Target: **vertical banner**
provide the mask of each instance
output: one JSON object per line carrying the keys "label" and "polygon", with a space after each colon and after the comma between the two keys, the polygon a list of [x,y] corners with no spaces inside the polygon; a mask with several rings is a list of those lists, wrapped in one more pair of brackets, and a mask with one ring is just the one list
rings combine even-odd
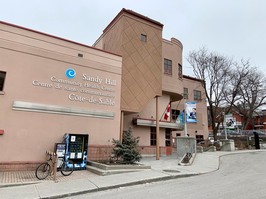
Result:
{"label": "vertical banner", "polygon": [[236,118],[234,118],[232,114],[228,114],[224,116],[225,124],[225,128],[230,129],[235,129],[236,127]]}
{"label": "vertical banner", "polygon": [[189,123],[196,123],[197,121],[196,105],[196,102],[186,102],[186,122]]}
{"label": "vertical banner", "polygon": [[176,123],[182,125],[184,125],[184,111],[182,111],[178,116],[176,120]]}

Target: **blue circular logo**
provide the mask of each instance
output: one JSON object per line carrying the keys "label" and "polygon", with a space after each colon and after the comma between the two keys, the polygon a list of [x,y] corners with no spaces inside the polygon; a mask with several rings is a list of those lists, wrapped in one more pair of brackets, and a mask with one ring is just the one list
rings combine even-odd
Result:
{"label": "blue circular logo", "polygon": [[69,69],[66,70],[65,74],[67,77],[72,79],[73,78],[76,76],[76,73],[74,69],[69,68]]}

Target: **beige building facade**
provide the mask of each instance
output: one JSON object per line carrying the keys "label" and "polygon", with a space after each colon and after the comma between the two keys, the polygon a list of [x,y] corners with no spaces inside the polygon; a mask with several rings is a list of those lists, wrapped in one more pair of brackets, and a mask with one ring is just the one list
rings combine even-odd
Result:
{"label": "beige building facade", "polygon": [[84,134],[89,134],[89,142],[92,148],[89,152],[93,153],[93,146],[106,145],[111,145],[111,139],[119,139],[120,123],[121,69],[121,65],[122,57],[120,56],[87,46],[8,24],[2,22],[0,25],[0,68],[1,74],[5,76],[2,90],[0,94],[0,127],[3,133],[0,136],[0,168],[14,168],[32,165],[44,160],[45,151],[54,151],[55,143],[62,142],[65,133]]}
{"label": "beige building facade", "polygon": [[[143,154],[149,154],[154,155],[156,150],[155,146],[156,140],[155,130],[156,118],[156,99],[158,96],[158,108],[160,127],[159,131],[160,155],[170,155],[175,148],[175,137],[187,135],[195,137],[200,140],[206,139],[208,135],[206,102],[201,98],[204,98],[204,92],[201,86],[202,82],[194,78],[183,76],[182,55],[183,46],[181,42],[175,38],[168,40],[162,38],[163,25],[159,22],[153,20],[131,10],[122,9],[105,29],[99,39],[95,42],[94,46],[98,48],[123,55],[122,66],[121,115],[122,130],[125,131],[130,127],[134,135],[140,137],[140,143]],[[181,113],[185,108],[184,104],[187,100],[196,101],[199,112],[199,119],[197,123],[187,124],[188,132],[184,132],[184,125],[177,122],[177,113]],[[170,117],[165,120],[164,115],[169,103],[171,106]],[[186,100],[183,99],[184,87],[189,91],[190,98]],[[194,92],[200,95],[194,99]]]}
{"label": "beige building facade", "polygon": [[[162,38],[163,24],[130,10],[122,9],[106,28],[92,47],[0,21],[0,107],[0,170],[8,169],[33,168],[44,159],[45,151],[54,150],[55,143],[61,142],[65,133],[89,134],[88,159],[103,159],[109,157],[112,147],[112,139],[120,139],[123,132],[131,128],[134,136],[139,136],[142,155],[154,155],[156,150],[156,141],[159,141],[160,149],[160,155],[171,155],[175,150],[175,137],[188,135],[200,139],[207,139],[208,134],[207,121],[207,108],[200,80],[183,75],[182,56],[183,44],[175,38],[168,40]],[[184,124],[177,119],[185,108],[185,101],[197,101],[197,123],[187,124],[188,132],[184,132]],[[156,135],[156,122],[157,112],[160,117],[159,122],[159,140]],[[168,104],[170,111],[167,115]],[[186,100],[182,97],[186,95]]]}

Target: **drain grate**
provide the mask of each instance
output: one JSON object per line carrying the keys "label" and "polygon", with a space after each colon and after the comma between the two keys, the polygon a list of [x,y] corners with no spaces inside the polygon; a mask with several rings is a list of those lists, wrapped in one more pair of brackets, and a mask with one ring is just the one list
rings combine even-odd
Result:
{"label": "drain grate", "polygon": [[181,171],[168,169],[167,170],[163,170],[164,172],[175,173],[179,173]]}

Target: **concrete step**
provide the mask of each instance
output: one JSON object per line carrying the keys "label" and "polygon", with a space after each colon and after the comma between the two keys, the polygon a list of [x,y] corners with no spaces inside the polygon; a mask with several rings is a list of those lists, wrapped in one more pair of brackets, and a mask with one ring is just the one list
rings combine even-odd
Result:
{"label": "concrete step", "polygon": [[87,166],[87,170],[88,170],[96,174],[104,176],[105,175],[109,175],[123,173],[139,171],[149,169],[151,169],[151,166],[142,165],[142,164],[124,165],[109,165],[96,162],[92,161],[88,161]]}
{"label": "concrete step", "polygon": [[95,167],[89,166],[87,166],[87,170],[91,171],[91,172],[96,174],[99,175],[103,176],[117,174],[132,172],[141,171],[141,169],[126,169],[110,170],[103,170]]}

